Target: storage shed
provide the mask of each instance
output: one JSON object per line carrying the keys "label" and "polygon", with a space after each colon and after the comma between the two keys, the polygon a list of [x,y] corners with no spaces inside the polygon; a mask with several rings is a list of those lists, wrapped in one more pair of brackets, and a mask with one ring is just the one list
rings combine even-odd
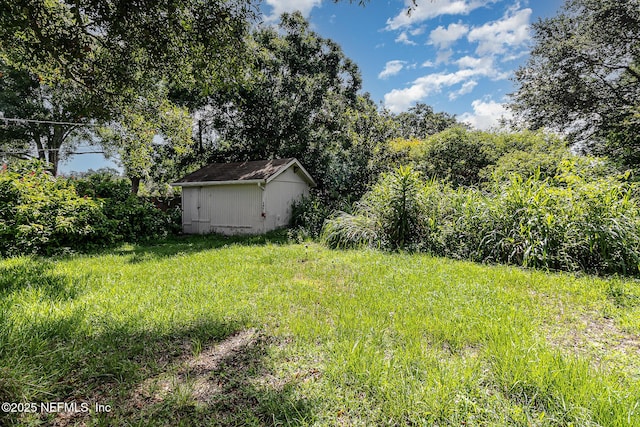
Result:
{"label": "storage shed", "polygon": [[228,235],[235,234],[260,234],[287,225],[291,217],[291,209],[293,202],[309,194],[309,188],[315,186],[315,182],[301,164],[294,158],[211,164],[184,177],[171,185],[182,187],[182,227],[184,233],[193,234],[219,233]]}

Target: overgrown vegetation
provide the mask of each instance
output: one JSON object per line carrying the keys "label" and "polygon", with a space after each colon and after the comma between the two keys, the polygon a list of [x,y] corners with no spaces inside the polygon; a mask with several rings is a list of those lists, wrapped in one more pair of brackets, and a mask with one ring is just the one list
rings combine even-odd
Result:
{"label": "overgrown vegetation", "polygon": [[628,181],[628,175],[595,177],[598,161],[593,158],[594,165],[583,165],[577,160],[560,162],[558,176],[544,178],[538,173],[528,178],[513,173],[505,180],[496,175],[486,190],[471,188],[455,188],[436,180],[424,181],[418,172],[409,167],[383,175],[379,183],[357,203],[354,214],[341,214],[326,223],[323,235],[324,241],[334,247],[352,247],[363,246],[417,250],[455,258],[486,262],[497,262],[559,270],[607,273],[637,274],[640,261],[640,206],[633,195],[635,186]]}
{"label": "overgrown vegetation", "polygon": [[636,281],[553,274],[500,266],[486,266],[417,254],[330,250],[316,243],[286,244],[282,234],[256,238],[191,237],[149,246],[125,246],[99,254],[50,259],[24,257],[0,260],[0,400],[19,402],[77,401],[112,405],[110,413],[66,414],[3,414],[3,424],[172,425],[534,425],[541,426],[576,425],[639,426],[638,403],[640,384],[637,375],[640,322],[640,289]]}
{"label": "overgrown vegetation", "polygon": [[116,242],[150,240],[164,237],[179,230],[179,211],[165,213],[157,209],[150,203],[131,194],[129,182],[106,175],[97,174],[80,180],[56,178],[46,171],[44,163],[36,162],[16,163],[0,173],[0,255],[7,256],[22,254],[49,254],[107,246]]}

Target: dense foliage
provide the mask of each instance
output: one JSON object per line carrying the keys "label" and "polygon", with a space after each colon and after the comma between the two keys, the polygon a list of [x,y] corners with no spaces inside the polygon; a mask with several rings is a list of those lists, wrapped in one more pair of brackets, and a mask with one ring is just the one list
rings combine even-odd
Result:
{"label": "dense foliage", "polygon": [[501,132],[497,133],[471,130],[461,126],[452,126],[440,132],[421,138],[393,138],[386,145],[386,150],[378,161],[397,166],[409,164],[429,178],[433,178],[446,180],[455,187],[462,186],[477,186],[490,180],[493,175],[505,176],[512,171],[527,177],[539,172],[544,177],[551,177],[555,175],[560,162],[571,155],[565,141],[551,134],[540,132]]}
{"label": "dense foliage", "polygon": [[0,173],[0,255],[5,256],[29,253],[50,254],[68,250],[84,250],[95,247],[100,247],[122,241],[135,241],[161,238],[177,230],[179,212],[164,213],[155,208],[152,204],[130,194],[130,183],[104,175],[94,175],[79,181],[53,177],[40,162],[16,163]]}
{"label": "dense foliage", "polygon": [[108,222],[98,201],[77,195],[73,186],[65,180],[56,179],[43,169],[42,165],[31,164],[35,167],[26,167],[3,171],[0,175],[0,255],[12,255],[20,253],[49,253],[64,248],[85,248],[96,242],[110,241]]}
{"label": "dense foliage", "polygon": [[245,48],[244,36],[255,13],[255,7],[250,0],[219,0],[211,1],[189,0],[138,1],[116,0],[112,1],[90,0],[68,1],[55,0],[51,1],[21,1],[3,2],[0,8],[0,50],[8,61],[41,76],[48,83],[71,80],[79,83],[104,100],[136,93],[140,86],[152,85],[159,81],[164,80],[180,85],[196,81],[210,89],[221,82],[234,79]]}
{"label": "dense foliage", "polygon": [[78,195],[92,198],[101,202],[103,213],[109,221],[111,227],[110,232],[113,240],[130,242],[141,241],[147,241],[162,238],[180,231],[181,217],[181,212],[179,208],[174,209],[164,212],[158,209],[149,201],[130,193],[130,181],[103,173],[97,173],[81,179],[73,180],[76,191]]}
{"label": "dense foliage", "polygon": [[536,129],[546,127],[568,133],[574,141],[612,156],[626,165],[637,168],[640,161],[638,156],[640,120],[640,0],[567,0],[562,10],[557,16],[539,21],[533,25],[535,42],[528,63],[515,74],[519,87],[513,98],[513,106],[530,127]]}
{"label": "dense foliage", "polygon": [[489,192],[470,188],[454,189],[438,180],[422,181],[419,173],[409,168],[401,168],[396,172],[383,175],[379,183],[357,203],[354,214],[342,213],[326,223],[323,236],[325,242],[334,247],[369,246],[391,249],[413,249],[456,258],[487,262],[501,262],[525,266],[574,271],[637,274],[640,261],[640,205],[633,195],[635,187],[627,181],[628,175],[595,177],[590,165],[581,165],[576,161],[562,162],[559,174],[552,178],[543,178],[538,174],[526,179],[513,173],[507,181],[499,180],[493,181]]}

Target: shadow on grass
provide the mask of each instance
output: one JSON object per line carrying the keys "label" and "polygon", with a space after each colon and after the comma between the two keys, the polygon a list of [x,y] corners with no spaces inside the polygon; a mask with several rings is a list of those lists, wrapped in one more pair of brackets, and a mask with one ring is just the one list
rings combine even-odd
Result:
{"label": "shadow on grass", "polygon": [[77,297],[77,290],[73,285],[73,281],[70,277],[54,272],[54,262],[40,258],[23,257],[19,258],[15,258],[5,261],[0,267],[0,298],[4,299],[11,293],[23,290],[40,290],[48,298],[55,300],[71,299]]}
{"label": "shadow on grass", "polygon": [[226,236],[217,234],[203,235],[187,235],[173,236],[167,239],[153,243],[135,245],[130,249],[116,250],[111,252],[117,254],[130,256],[129,263],[136,263],[194,253],[231,246],[260,246],[270,244],[280,245],[288,243],[289,240],[286,229],[281,229],[261,235],[249,236]]}
{"label": "shadow on grass", "polygon": [[[136,320],[126,323],[108,322],[99,334],[86,334],[87,323],[94,321],[86,310],[77,310],[66,316],[41,320],[14,330],[0,316],[0,338],[4,338],[0,352],[0,402],[87,402],[92,409],[96,403],[111,405],[110,413],[87,413],[10,414],[0,425],[22,425],[44,423],[48,425],[213,425],[295,425],[310,417],[311,404],[294,398],[291,385],[265,384],[261,379],[270,377],[266,362],[269,339],[257,336],[236,347],[224,350],[226,343],[246,330],[247,320],[201,319],[186,325],[156,329]],[[160,394],[153,388],[160,384]]]}
{"label": "shadow on grass", "polygon": [[228,337],[222,341],[204,348],[201,352],[181,359],[169,370],[140,384],[123,404],[119,413],[98,416],[104,424],[153,425],[177,425],[190,426],[213,425],[233,426],[242,425],[285,425],[294,426],[311,424],[313,405],[311,401],[295,396],[295,384],[284,382],[272,375],[267,364],[269,346],[274,344],[273,339],[259,335],[251,330],[244,330]]}

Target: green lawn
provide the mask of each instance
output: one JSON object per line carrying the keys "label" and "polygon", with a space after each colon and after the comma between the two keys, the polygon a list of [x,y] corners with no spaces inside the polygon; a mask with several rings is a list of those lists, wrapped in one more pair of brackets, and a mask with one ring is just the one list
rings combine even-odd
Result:
{"label": "green lawn", "polygon": [[[333,251],[315,243],[292,244],[275,234],[269,238],[235,239],[192,237],[151,246],[128,246],[96,254],[51,259],[19,258],[0,261],[0,402],[89,402],[91,412],[9,415],[0,413],[0,424],[119,425],[405,425],[640,426],[640,284],[634,280],[606,279],[474,264],[421,255],[389,254],[372,251]],[[94,403],[111,406],[111,412],[93,413]]]}

